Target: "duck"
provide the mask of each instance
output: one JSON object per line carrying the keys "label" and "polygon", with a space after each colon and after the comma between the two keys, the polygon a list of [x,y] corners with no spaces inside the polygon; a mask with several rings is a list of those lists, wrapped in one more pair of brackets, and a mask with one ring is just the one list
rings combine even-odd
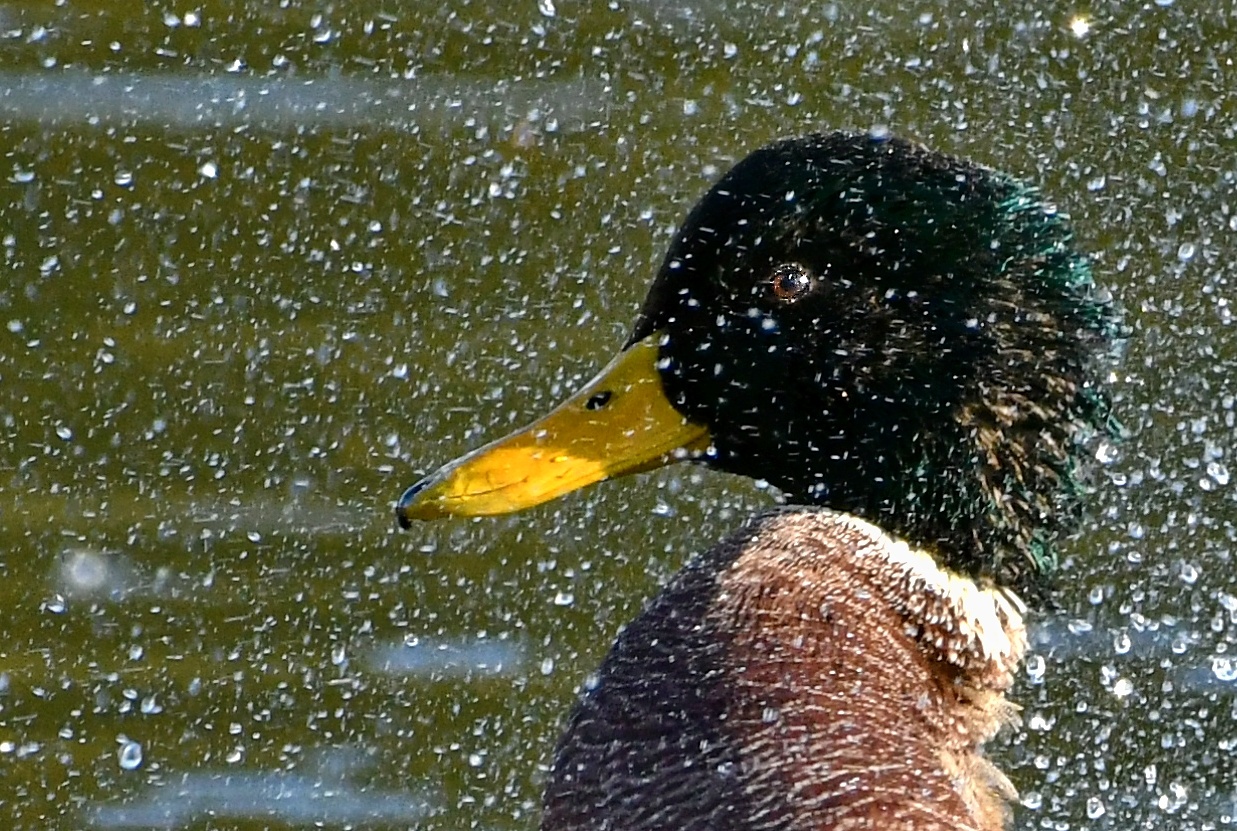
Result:
{"label": "duck", "polygon": [[568,718],[547,777],[541,826],[546,831],[640,831],[860,829],[997,831],[1010,823],[1017,790],[983,751],[986,743],[1019,718],[1008,696],[1026,649],[1027,604],[1050,601],[1060,539],[1074,532],[1092,487],[1095,448],[1119,433],[1104,375],[1122,332],[1118,305],[1095,281],[1066,215],[1034,186],[995,169],[890,135],[831,131],[776,141],[739,160],[693,207],[671,242],[625,344],[597,377],[533,424],[446,464],[407,489],[395,505],[399,522],[511,513],[609,479],[685,461],[769,483],[785,503],[750,520],[726,539],[691,559],[620,633]]}

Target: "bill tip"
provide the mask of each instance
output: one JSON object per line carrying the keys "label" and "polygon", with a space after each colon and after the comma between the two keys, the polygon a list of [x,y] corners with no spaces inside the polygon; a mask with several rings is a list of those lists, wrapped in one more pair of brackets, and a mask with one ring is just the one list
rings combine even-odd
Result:
{"label": "bill tip", "polygon": [[418,495],[430,484],[432,477],[426,477],[410,487],[402,494],[396,505],[396,515],[399,527],[404,530],[408,530],[413,525],[413,518],[410,509],[416,501]]}

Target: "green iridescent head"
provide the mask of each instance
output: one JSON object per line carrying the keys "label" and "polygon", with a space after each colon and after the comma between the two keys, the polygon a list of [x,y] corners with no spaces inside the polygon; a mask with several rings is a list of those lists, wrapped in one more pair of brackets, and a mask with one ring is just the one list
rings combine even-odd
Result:
{"label": "green iridescent head", "polygon": [[697,205],[674,240],[630,341],[663,333],[661,379],[672,402],[689,420],[707,425],[713,444],[707,463],[725,470],[767,480],[796,502],[821,504],[862,516],[931,550],[954,569],[1023,586],[1054,566],[1053,542],[1075,516],[1087,444],[1114,429],[1097,368],[1118,328],[1111,301],[1093,285],[1087,261],[1074,247],[1068,219],[1034,189],[1004,174],[899,140],[833,133],[784,141],[759,150],[735,166]]}
{"label": "green iridescent head", "polygon": [[839,133],[792,139],[761,148],[736,165],[697,203],[673,241],[626,347],[606,371],[546,418],[443,468],[407,490],[399,505],[400,521],[513,511],[602,480],[686,458],[774,484],[793,502],[816,504],[859,515],[937,555],[950,568],[1005,584],[1031,587],[1054,566],[1053,544],[1076,516],[1087,445],[1113,428],[1098,368],[1119,327],[1111,302],[1093,285],[1086,259],[1074,249],[1068,220],[1032,188],[996,171],[895,139]]}

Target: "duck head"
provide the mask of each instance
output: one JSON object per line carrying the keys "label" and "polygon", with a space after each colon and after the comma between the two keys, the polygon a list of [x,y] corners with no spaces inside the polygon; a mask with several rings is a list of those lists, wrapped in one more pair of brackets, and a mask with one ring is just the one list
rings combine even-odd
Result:
{"label": "duck head", "polygon": [[1082,459],[1088,440],[1113,428],[1096,369],[1118,326],[1109,299],[1093,285],[1086,259],[1074,249],[1068,219],[1034,189],[1001,173],[897,139],[839,133],[786,140],[758,150],[736,165],[697,204],[673,240],[624,349],[605,371],[547,417],[444,467],[407,490],[396,508],[402,524],[435,516],[493,514],[522,509],[599,480],[687,459],[773,484],[793,503],[821,505],[866,519],[934,554],[952,570],[1022,587],[1052,569],[1052,542],[1076,510]]}

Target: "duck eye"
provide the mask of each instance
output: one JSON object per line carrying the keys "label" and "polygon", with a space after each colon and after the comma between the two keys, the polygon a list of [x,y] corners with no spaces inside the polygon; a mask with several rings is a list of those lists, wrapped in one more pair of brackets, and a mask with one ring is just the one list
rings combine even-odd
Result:
{"label": "duck eye", "polygon": [[774,296],[780,301],[793,301],[798,299],[802,296],[812,287],[813,278],[806,268],[798,264],[790,263],[780,265],[774,269],[769,281],[770,288]]}

